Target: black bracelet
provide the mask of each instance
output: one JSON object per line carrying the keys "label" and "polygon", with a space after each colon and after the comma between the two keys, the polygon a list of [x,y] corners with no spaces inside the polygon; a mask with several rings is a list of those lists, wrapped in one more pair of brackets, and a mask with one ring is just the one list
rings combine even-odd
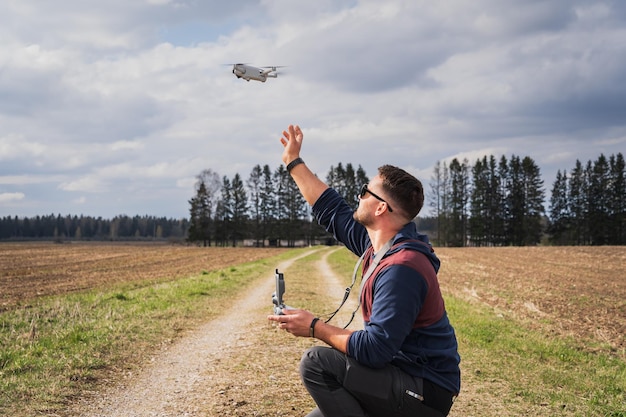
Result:
{"label": "black bracelet", "polygon": [[286,168],[287,172],[290,173],[293,168],[298,165],[304,163],[303,159],[299,157],[289,163]]}
{"label": "black bracelet", "polygon": [[310,325],[310,329],[309,333],[310,337],[314,338],[315,337],[314,332],[314,328],[317,322],[318,320],[319,322],[319,317],[318,319],[317,317],[313,319]]}

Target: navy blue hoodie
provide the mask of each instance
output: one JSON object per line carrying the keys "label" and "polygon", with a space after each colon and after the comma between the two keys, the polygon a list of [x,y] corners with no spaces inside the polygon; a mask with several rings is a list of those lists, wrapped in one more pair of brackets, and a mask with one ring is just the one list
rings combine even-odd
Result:
{"label": "navy blue hoodie", "polygon": [[[421,377],[435,383],[453,393],[460,392],[460,376],[458,346],[454,331],[448,320],[436,275],[440,262],[429,244],[427,236],[418,233],[414,222],[409,222],[394,238],[392,247],[383,258],[364,287],[362,294],[364,329],[353,333],[348,342],[348,354],[364,365],[375,368],[380,368],[390,363],[397,366],[410,375]],[[367,270],[370,257],[374,253],[366,228],[353,219],[353,211],[333,189],[327,189],[314,204],[313,212],[319,223],[358,257],[367,250],[363,270]]]}

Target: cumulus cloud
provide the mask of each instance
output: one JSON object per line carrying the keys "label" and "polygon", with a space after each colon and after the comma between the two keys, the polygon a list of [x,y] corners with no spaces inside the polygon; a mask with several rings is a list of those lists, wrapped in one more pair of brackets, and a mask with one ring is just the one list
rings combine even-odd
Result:
{"label": "cumulus cloud", "polygon": [[[59,4],[38,0],[0,3],[0,194],[27,194],[33,205],[20,207],[0,205],[0,215],[33,215],[49,212],[51,207],[70,214],[78,201],[84,214],[108,216],[132,211],[177,217],[187,216],[186,203],[193,193],[194,176],[205,168],[231,178],[237,172],[245,179],[255,164],[277,166],[280,162],[279,134],[291,123],[299,123],[305,130],[304,159],[321,177],[337,162],[359,164],[372,175],[382,163],[393,163],[426,177],[436,162],[463,156],[471,160],[485,153],[535,157],[549,185],[557,169],[570,169],[575,162],[621,151],[626,145],[626,88],[621,80],[626,70],[626,6],[616,2],[483,0],[450,2],[349,0],[309,2],[247,0],[243,2],[172,0],[88,2],[73,0]],[[237,61],[260,65],[285,65],[278,78],[262,83],[234,79],[230,66]]]}
{"label": "cumulus cloud", "polygon": [[0,193],[0,204],[9,202],[21,200],[25,198],[25,193],[16,192],[14,193]]}

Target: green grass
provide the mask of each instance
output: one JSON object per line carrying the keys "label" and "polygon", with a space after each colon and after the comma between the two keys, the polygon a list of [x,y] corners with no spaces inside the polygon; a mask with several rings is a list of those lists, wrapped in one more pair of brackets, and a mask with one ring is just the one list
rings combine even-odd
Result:
{"label": "green grass", "polygon": [[223,312],[226,305],[232,305],[233,297],[269,271],[277,262],[295,255],[300,250],[294,250],[276,257],[235,266],[212,272],[203,271],[198,276],[167,282],[136,282],[107,289],[40,299],[23,308],[0,314],[0,415],[27,416],[53,412],[60,409],[84,388],[108,372],[119,372],[120,368],[131,368],[141,361],[141,356],[176,338],[180,332]]}
{"label": "green grass", "polygon": [[497,314],[485,305],[469,303],[448,295],[446,303],[450,318],[456,330],[463,361],[472,365],[464,368],[472,375],[472,383],[491,385],[493,381],[501,381],[503,389],[500,395],[515,408],[523,412],[527,406],[545,410],[545,415],[607,416],[626,417],[626,363],[608,350],[590,349],[577,340],[552,336],[529,328],[525,323]]}

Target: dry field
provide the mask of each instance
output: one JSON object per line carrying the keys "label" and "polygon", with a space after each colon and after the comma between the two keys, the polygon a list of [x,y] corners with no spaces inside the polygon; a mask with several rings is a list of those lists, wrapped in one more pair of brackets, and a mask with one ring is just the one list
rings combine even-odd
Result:
{"label": "dry field", "polygon": [[[555,335],[575,337],[591,349],[600,345],[609,346],[612,354],[626,359],[626,247],[533,247],[529,248],[435,248],[443,263],[439,276],[444,295],[451,295],[490,306],[508,316],[515,316],[530,326]],[[281,249],[205,248],[152,245],[68,244],[0,244],[0,311],[23,306],[35,297],[110,285],[120,281],[173,279],[278,254]],[[266,410],[287,410],[285,416],[302,415],[302,411],[310,406],[310,400],[297,381],[297,359],[309,339],[297,340],[281,332],[257,331],[233,334],[233,345],[245,347],[228,354],[230,349],[222,353],[207,376],[217,388],[212,392],[203,391],[197,395],[202,401],[195,402],[186,397],[182,402],[188,405],[192,403],[211,410],[199,415],[223,415],[242,416],[277,415]],[[481,379],[466,371],[466,385],[450,416],[489,415],[523,415],[503,412],[506,408],[495,394],[475,401],[472,393]],[[254,386],[264,402],[260,404],[250,401],[245,393]],[[526,415],[539,415],[527,409]]]}
{"label": "dry field", "polygon": [[626,357],[626,247],[507,247],[503,248],[441,248],[436,250],[442,261],[439,277],[443,291],[487,304],[503,311],[529,320],[530,324],[544,327],[551,324],[554,332],[584,340],[592,340],[610,345],[618,356]]}
{"label": "dry field", "polygon": [[[524,247],[520,248],[437,248],[436,252],[442,260],[440,280],[443,291],[481,302],[526,318],[546,318],[554,321],[556,331],[570,335],[604,341],[623,354],[626,347],[626,247]],[[222,268],[237,263],[252,261],[274,255],[285,249],[267,248],[211,248],[176,246],[161,244],[103,244],[1,243],[0,248],[0,312],[28,302],[38,296],[58,294],[138,280],[169,280]]]}
{"label": "dry field", "polygon": [[38,243],[0,243],[0,312],[7,310],[40,296],[61,294],[98,287],[105,287],[111,284],[144,280],[169,280],[198,274],[204,271],[217,270],[238,263],[249,262],[275,255],[286,249],[266,248],[205,248],[193,246],[175,246],[163,244],[124,244],[90,243],[68,244]]}

